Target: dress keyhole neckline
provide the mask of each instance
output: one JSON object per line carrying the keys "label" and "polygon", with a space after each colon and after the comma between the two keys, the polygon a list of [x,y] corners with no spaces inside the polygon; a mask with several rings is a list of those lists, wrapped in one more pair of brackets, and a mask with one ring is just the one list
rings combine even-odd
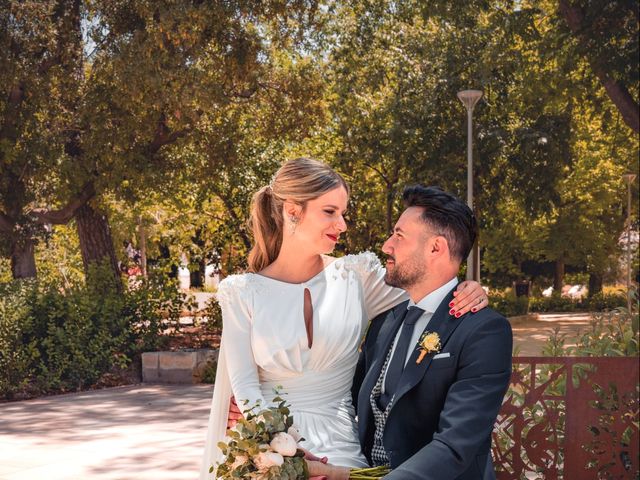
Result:
{"label": "dress keyhole neckline", "polygon": [[307,338],[308,348],[311,349],[313,344],[313,308],[311,294],[309,289],[305,286],[304,291],[303,311],[304,321]]}

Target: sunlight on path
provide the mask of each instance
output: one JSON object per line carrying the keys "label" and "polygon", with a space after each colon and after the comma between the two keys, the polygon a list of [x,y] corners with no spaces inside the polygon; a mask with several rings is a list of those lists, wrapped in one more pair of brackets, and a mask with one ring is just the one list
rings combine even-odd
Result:
{"label": "sunlight on path", "polygon": [[512,326],[514,338],[514,344],[518,349],[518,356],[537,356],[542,355],[542,349],[544,345],[553,332],[555,328],[559,328],[560,334],[566,335],[566,346],[575,346],[575,340],[580,332],[584,332],[589,328],[591,317],[589,313],[543,313],[537,315],[536,319],[517,318],[509,320]]}
{"label": "sunlight on path", "polygon": [[45,478],[49,480],[86,479],[133,479],[176,480],[196,478],[204,442],[212,389],[211,385],[182,386],[156,385],[137,385],[75,394],[54,396],[28,401],[0,404],[0,480],[27,480]]}

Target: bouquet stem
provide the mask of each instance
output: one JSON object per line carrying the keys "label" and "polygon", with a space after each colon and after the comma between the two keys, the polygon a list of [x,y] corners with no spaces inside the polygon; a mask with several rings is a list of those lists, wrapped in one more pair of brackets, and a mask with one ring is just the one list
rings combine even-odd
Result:
{"label": "bouquet stem", "polygon": [[358,480],[373,480],[381,478],[390,473],[390,469],[385,466],[379,466],[377,467],[363,468],[355,469],[351,469],[349,479]]}

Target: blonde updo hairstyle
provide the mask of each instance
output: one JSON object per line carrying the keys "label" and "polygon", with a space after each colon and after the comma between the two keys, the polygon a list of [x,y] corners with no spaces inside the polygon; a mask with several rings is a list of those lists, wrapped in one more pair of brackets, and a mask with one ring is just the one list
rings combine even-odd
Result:
{"label": "blonde updo hairstyle", "polygon": [[250,225],[254,239],[254,245],[248,256],[249,271],[254,273],[262,270],[273,262],[278,256],[282,243],[284,226],[283,207],[285,201],[290,201],[302,207],[302,213],[306,207],[306,203],[342,185],[349,192],[348,185],[342,177],[327,165],[314,159],[302,157],[288,161],[276,172],[270,185],[263,187],[255,193],[252,199]]}

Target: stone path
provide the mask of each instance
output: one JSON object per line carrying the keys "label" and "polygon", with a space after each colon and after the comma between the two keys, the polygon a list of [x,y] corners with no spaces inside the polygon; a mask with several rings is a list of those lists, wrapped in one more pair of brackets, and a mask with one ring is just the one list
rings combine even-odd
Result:
{"label": "stone path", "polygon": [[212,389],[211,385],[137,385],[81,393],[55,396],[26,401],[0,404],[0,480],[68,480],[72,479],[113,480],[176,480],[197,478],[204,442]]}
{"label": "stone path", "polygon": [[518,356],[537,356],[541,355],[543,346],[556,328],[558,328],[560,335],[566,335],[565,346],[575,346],[575,339],[580,332],[584,332],[589,328],[591,319],[590,314],[586,313],[545,313],[542,314],[519,317],[510,319],[513,331],[514,339],[514,344]]}
{"label": "stone path", "polygon": [[[170,480],[197,479],[200,459],[203,450],[212,389],[212,385],[147,385],[143,384],[81,393],[46,397],[34,400],[0,404],[0,480],[73,480],[77,479],[106,480]],[[519,346],[521,356],[539,355],[546,339],[555,325],[570,337],[589,326],[588,314],[542,314],[537,319],[517,318],[512,320],[515,344]]]}

